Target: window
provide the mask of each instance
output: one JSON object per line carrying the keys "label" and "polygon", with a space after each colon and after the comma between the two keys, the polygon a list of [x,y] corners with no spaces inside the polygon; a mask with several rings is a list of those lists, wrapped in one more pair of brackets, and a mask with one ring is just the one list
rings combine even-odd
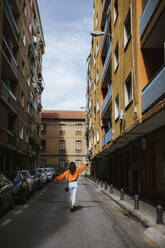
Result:
{"label": "window", "polygon": [[23,32],[23,43],[25,47],[26,45],[26,35],[24,29],[25,28],[22,28]]}
{"label": "window", "polygon": [[21,67],[23,75],[25,75],[25,64],[23,60],[22,59],[22,63]]}
{"label": "window", "polygon": [[76,166],[79,167],[80,167],[82,163],[81,160],[76,160]]}
{"label": "window", "polygon": [[33,24],[29,23],[28,27],[29,29],[30,34],[32,31],[32,25]]}
{"label": "window", "polygon": [[96,135],[94,135],[94,145],[96,145]]}
{"label": "window", "polygon": [[41,140],[41,152],[46,152],[46,140]]}
{"label": "window", "polygon": [[115,25],[118,15],[118,0],[115,0],[114,5],[114,23]]}
{"label": "window", "polygon": [[23,139],[23,135],[24,137],[23,133],[24,135],[24,129],[22,124],[19,124],[19,138],[22,139]]}
{"label": "window", "polygon": [[115,120],[117,120],[119,116],[119,94],[118,94],[115,99]]}
{"label": "window", "polygon": [[127,78],[125,82],[125,107],[126,107],[132,102],[133,98],[133,94],[132,79],[132,74],[131,71]]}
{"label": "window", "polygon": [[27,83],[30,88],[30,76],[28,76]]}
{"label": "window", "polygon": [[26,134],[25,141],[28,145],[29,142],[29,132],[30,131],[26,130]]}
{"label": "window", "polygon": [[65,134],[66,126],[65,124],[60,124],[59,129],[60,127],[60,135],[61,135]]}
{"label": "window", "polygon": [[99,97],[97,97],[97,112],[99,112]]}
{"label": "window", "polygon": [[100,138],[99,135],[100,137],[99,127],[97,130],[97,141],[98,143]]}
{"label": "window", "polygon": [[46,125],[47,124],[43,123],[40,128],[41,128],[41,135],[45,135],[46,133]]}
{"label": "window", "polygon": [[98,17],[98,13],[97,11],[96,20],[96,29],[98,26],[98,21],[99,21]]}
{"label": "window", "polygon": [[27,102],[27,112],[29,115],[30,111],[30,104],[31,103]]}
{"label": "window", "polygon": [[96,81],[98,85],[99,79],[99,69],[97,68]]}
{"label": "window", "polygon": [[25,16],[26,18],[27,12],[27,8],[25,3],[24,1],[23,10]]}
{"label": "window", "polygon": [[20,102],[23,108],[24,106],[24,94],[21,90],[20,97]]}
{"label": "window", "polygon": [[131,35],[131,13],[130,8],[129,10],[124,23],[124,49],[126,47],[130,39]]}
{"label": "window", "polygon": [[81,131],[82,129],[82,124],[76,124],[76,129],[77,131]]}
{"label": "window", "polygon": [[59,143],[59,149],[61,150],[65,150],[65,140],[60,140]]}
{"label": "window", "polygon": [[96,53],[98,57],[99,49],[99,40],[97,39],[96,52]]}
{"label": "window", "polygon": [[63,159],[59,160],[60,169],[61,168],[65,168],[66,164],[66,163],[64,159]]}
{"label": "window", "polygon": [[114,69],[115,73],[118,67],[119,61],[119,56],[118,47],[118,43],[117,43],[114,54]]}
{"label": "window", "polygon": [[76,143],[76,150],[82,150],[82,141],[81,140],[77,140]]}

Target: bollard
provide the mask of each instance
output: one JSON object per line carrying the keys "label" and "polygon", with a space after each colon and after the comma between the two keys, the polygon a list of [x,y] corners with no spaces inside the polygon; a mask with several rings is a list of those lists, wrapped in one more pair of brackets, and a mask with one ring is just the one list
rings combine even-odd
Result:
{"label": "bollard", "polygon": [[113,192],[113,185],[111,183],[110,188],[110,192],[108,193],[112,194]]}
{"label": "bollard", "polygon": [[156,225],[157,224],[163,224],[163,209],[161,205],[157,205],[156,209],[157,215]]}
{"label": "bollard", "polygon": [[107,182],[105,182],[104,189],[107,190]]}
{"label": "bollard", "polygon": [[139,197],[140,196],[136,195],[134,197],[135,202],[134,200],[134,209],[137,209],[135,210],[139,209]]}
{"label": "bollard", "polygon": [[124,190],[125,189],[121,188],[120,193],[120,200],[124,200]]}

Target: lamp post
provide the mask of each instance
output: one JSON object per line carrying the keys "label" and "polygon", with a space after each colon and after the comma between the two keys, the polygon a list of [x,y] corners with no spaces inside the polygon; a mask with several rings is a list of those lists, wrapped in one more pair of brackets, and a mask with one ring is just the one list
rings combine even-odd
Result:
{"label": "lamp post", "polygon": [[100,31],[96,30],[97,31],[92,31],[89,33],[93,36],[91,37],[95,37],[103,35],[111,36],[113,39],[113,34]]}

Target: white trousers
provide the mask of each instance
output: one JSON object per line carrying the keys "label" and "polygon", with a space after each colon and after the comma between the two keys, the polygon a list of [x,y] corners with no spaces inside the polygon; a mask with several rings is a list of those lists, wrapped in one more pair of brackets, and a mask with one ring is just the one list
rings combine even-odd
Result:
{"label": "white trousers", "polygon": [[72,206],[74,206],[75,205],[76,195],[78,187],[78,185],[77,181],[73,181],[75,182],[69,182],[69,189],[71,201]]}

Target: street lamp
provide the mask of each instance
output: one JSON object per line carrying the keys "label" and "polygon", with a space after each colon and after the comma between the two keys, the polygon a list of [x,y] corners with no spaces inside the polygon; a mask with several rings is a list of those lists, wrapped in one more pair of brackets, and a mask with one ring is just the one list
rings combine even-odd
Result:
{"label": "street lamp", "polygon": [[93,31],[89,33],[93,36],[91,37],[95,37],[103,35],[107,35],[112,37],[113,39],[113,34],[107,33],[100,31],[96,31],[98,30],[94,31]]}

